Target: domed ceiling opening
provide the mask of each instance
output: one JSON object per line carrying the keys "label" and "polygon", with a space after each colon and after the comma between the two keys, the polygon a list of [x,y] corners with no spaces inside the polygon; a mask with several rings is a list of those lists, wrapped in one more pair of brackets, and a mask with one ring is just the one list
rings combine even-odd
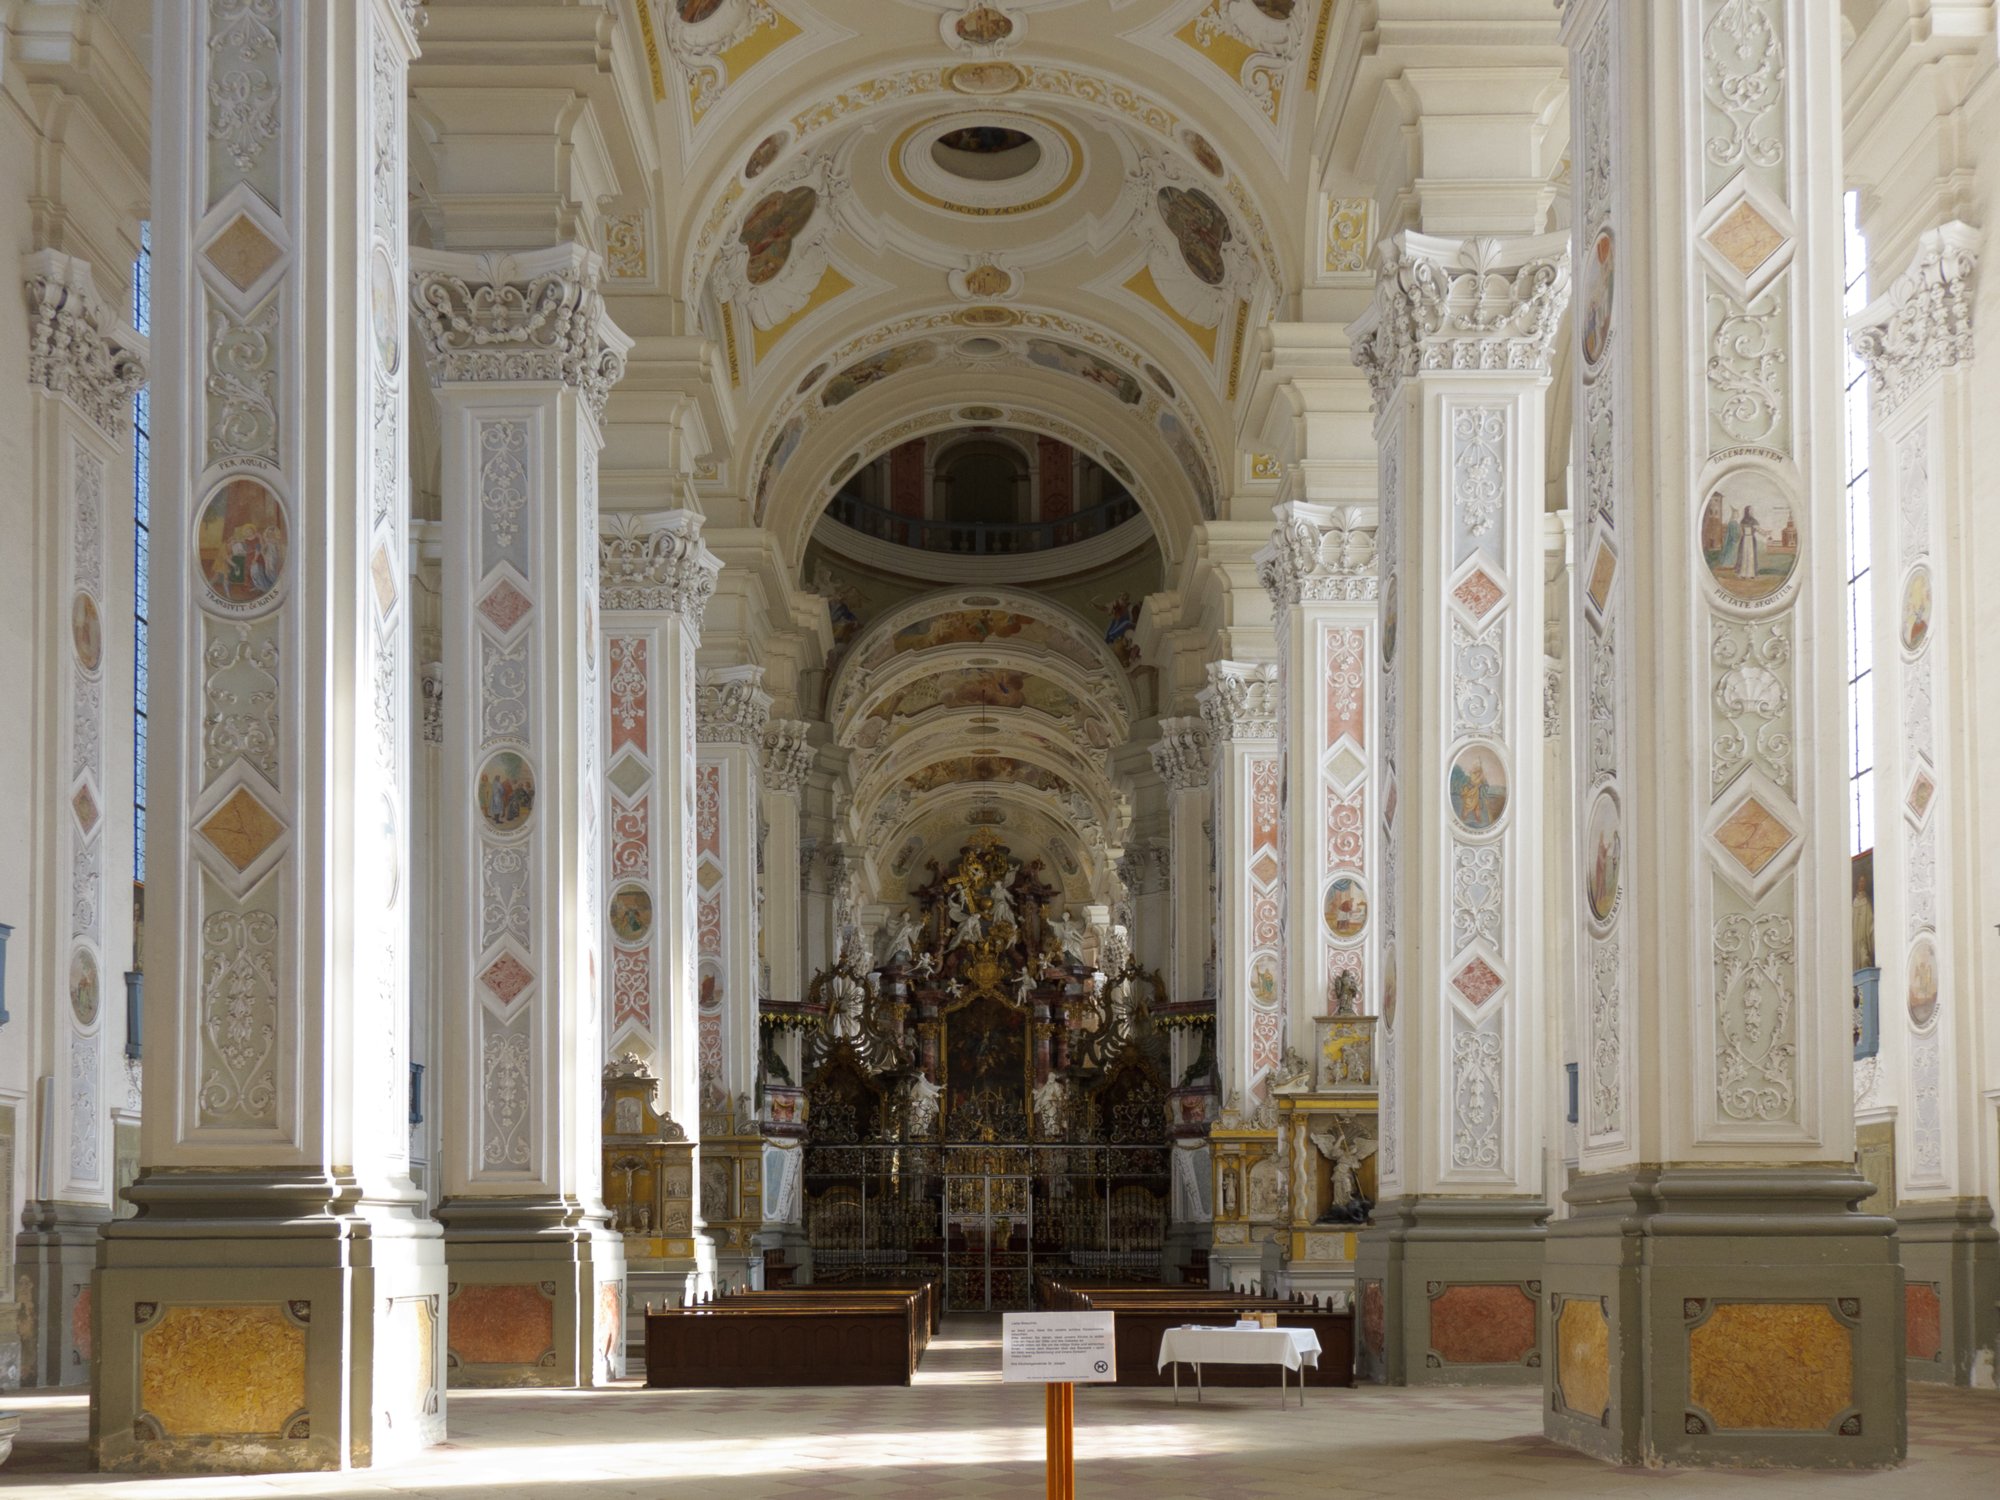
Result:
{"label": "domed ceiling opening", "polygon": [[1032,134],[998,125],[955,127],[942,133],[930,144],[932,161],[951,174],[968,180],[988,182],[1010,180],[1032,171],[1041,161],[1044,150]]}

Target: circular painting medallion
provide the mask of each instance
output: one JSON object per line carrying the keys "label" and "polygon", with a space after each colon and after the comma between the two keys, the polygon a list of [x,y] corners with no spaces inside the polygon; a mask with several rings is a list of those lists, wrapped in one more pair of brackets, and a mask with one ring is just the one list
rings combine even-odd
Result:
{"label": "circular painting medallion", "polygon": [[240,615],[254,614],[274,602],[279,593],[287,561],[288,525],[282,503],[265,484],[248,476],[229,479],[211,495],[198,516],[194,549],[196,564],[210,604],[223,612]]}
{"label": "circular painting medallion", "polygon": [[378,245],[371,258],[371,319],[377,358],[384,373],[394,375],[400,368],[400,344],[403,313],[395,270],[386,252]]}
{"label": "circular painting medallion", "polygon": [[1015,28],[1013,20],[994,8],[981,4],[958,19],[954,27],[955,34],[966,42],[976,45],[995,45],[1011,36]]}
{"label": "circular painting medallion", "polygon": [[1510,793],[1508,774],[1499,749],[1487,743],[1474,743],[1463,748],[1452,761],[1449,776],[1449,805],[1452,816],[1466,832],[1476,834],[1491,833],[1504,817]]}
{"label": "circular painting medallion", "polygon": [[1227,216],[1212,198],[1199,190],[1169,186],[1158,189],[1156,200],[1160,219],[1174,238],[1188,271],[1206,286],[1221,286],[1226,277],[1226,264],[1222,247],[1233,237]]}
{"label": "circular painting medallion", "polygon": [[513,833],[522,829],[532,816],[536,793],[536,781],[533,769],[523,756],[513,751],[499,751],[488,758],[478,775],[475,793],[477,810],[491,828],[500,833]]}
{"label": "circular painting medallion", "polygon": [[1744,466],[1725,473],[1714,482],[1702,512],[1700,546],[1704,562],[1716,587],[1730,601],[1751,606],[1768,601],[1788,585],[1796,569],[1800,548],[1800,531],[1793,503],[1776,478],[1761,468]]}
{"label": "circular painting medallion", "polygon": [[1225,166],[1216,149],[1206,137],[1191,129],[1184,129],[1181,133],[1181,140],[1199,165],[1214,177],[1221,178],[1225,176]]}
{"label": "circular painting medallion", "polygon": [[102,664],[103,635],[101,618],[96,600],[88,592],[78,591],[72,598],[72,637],[78,663],[86,673],[95,674]]}
{"label": "circular painting medallion", "polygon": [[805,229],[817,211],[818,191],[812,187],[804,185],[768,194],[749,211],[737,237],[748,253],[745,277],[751,286],[762,286],[774,280],[788,263],[797,235]]}
{"label": "circular painting medallion", "polygon": [[1910,951],[1907,1003],[1911,1024],[1920,1028],[1930,1025],[1937,1011],[1940,988],[1935,947],[1931,939],[1927,936],[1919,938]]}
{"label": "circular painting medallion", "polygon": [[1903,649],[1913,654],[1919,653],[1927,644],[1933,610],[1933,585],[1930,570],[1926,564],[1918,564],[1908,576],[1903,590],[1899,631]]}
{"label": "circular painting medallion", "polygon": [[1586,365],[1594,369],[1600,363],[1607,348],[1611,330],[1614,263],[1614,239],[1610,229],[1604,229],[1595,238],[1587,271],[1588,286],[1583,315],[1582,349]]}
{"label": "circular painting medallion", "polygon": [[609,911],[609,925],[613,941],[626,945],[635,945],[644,941],[650,934],[653,924],[653,903],[649,892],[639,885],[626,885],[618,888],[612,895]]}
{"label": "circular painting medallion", "polygon": [[1329,883],[1323,903],[1323,916],[1329,935],[1337,942],[1350,942],[1359,938],[1365,930],[1369,913],[1369,904],[1365,888],[1360,880],[1350,875],[1340,875]]}
{"label": "circular painting medallion", "polygon": [[1599,794],[1591,809],[1586,827],[1585,850],[1585,891],[1587,906],[1593,918],[1600,923],[1608,922],[1615,912],[1621,891],[1622,829],[1618,801],[1608,790]]}
{"label": "circular painting medallion", "polygon": [[98,966],[95,957],[88,948],[78,947],[72,951],[69,970],[69,998],[76,1021],[80,1026],[88,1027],[94,1024],[100,1011],[101,997]]}

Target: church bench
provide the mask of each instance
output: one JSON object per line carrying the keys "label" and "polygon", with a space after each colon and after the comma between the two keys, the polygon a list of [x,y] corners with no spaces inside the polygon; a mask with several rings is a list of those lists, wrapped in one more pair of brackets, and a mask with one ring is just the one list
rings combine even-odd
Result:
{"label": "church bench", "polygon": [[813,1286],[760,1290],[735,1290],[712,1303],[700,1304],[728,1310],[741,1307],[788,1309],[797,1308],[817,1308],[832,1305],[898,1305],[915,1299],[914,1329],[919,1353],[926,1348],[937,1325],[934,1317],[935,1293],[928,1283],[903,1288],[844,1284],[823,1288]]}
{"label": "church bench", "polygon": [[663,1388],[910,1384],[920,1353],[917,1298],[911,1297],[857,1302],[827,1298],[812,1306],[786,1307],[772,1305],[713,1303],[647,1313],[645,1320],[646,1385]]}
{"label": "church bench", "polygon": [[930,1332],[934,1335],[940,1330],[944,1309],[942,1284],[935,1278],[916,1276],[897,1277],[859,1276],[850,1280],[837,1275],[824,1277],[816,1270],[813,1282],[806,1286],[792,1287],[784,1290],[822,1294],[841,1292],[910,1291],[920,1290],[924,1291]]}

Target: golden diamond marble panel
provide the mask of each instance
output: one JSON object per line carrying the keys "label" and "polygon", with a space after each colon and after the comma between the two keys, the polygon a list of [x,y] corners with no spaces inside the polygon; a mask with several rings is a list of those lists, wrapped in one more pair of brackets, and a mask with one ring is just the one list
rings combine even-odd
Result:
{"label": "golden diamond marble panel", "polygon": [[246,214],[239,214],[206,247],[203,254],[221,274],[240,290],[245,291],[257,283],[282,256],[283,250]]}
{"label": "golden diamond marble panel", "polygon": [[198,832],[239,872],[246,870],[257,861],[284,832],[283,824],[245,787],[239,787],[198,826]]}
{"label": "golden diamond marble panel", "polygon": [[1828,1430],[1854,1402],[1853,1335],[1825,1303],[1728,1303],[1717,1307],[1688,1335],[1689,1400],[1710,1418],[1718,1430]]}
{"label": "golden diamond marble panel", "polygon": [[1716,840],[1750,875],[1760,874],[1794,838],[1794,833],[1754,796],[1746,798],[1716,830]]}
{"label": "golden diamond marble panel", "polygon": [[1766,219],[1749,201],[1745,200],[1737,205],[1712,228],[1707,236],[1708,243],[1745,277],[1749,277],[1785,244],[1786,236]]}
{"label": "golden diamond marble panel", "polygon": [[167,1308],[140,1336],[140,1404],[166,1437],[283,1435],[288,1421],[306,1405],[306,1329],[294,1322],[281,1306],[184,1306]]}

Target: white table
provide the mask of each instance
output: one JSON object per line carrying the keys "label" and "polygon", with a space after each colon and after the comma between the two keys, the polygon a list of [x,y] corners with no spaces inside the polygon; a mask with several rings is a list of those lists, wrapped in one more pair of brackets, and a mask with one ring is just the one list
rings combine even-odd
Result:
{"label": "white table", "polygon": [[1198,1401],[1202,1398],[1202,1364],[1274,1364],[1280,1369],[1281,1405],[1286,1401],[1288,1371],[1299,1371],[1299,1405],[1304,1406],[1303,1370],[1308,1364],[1316,1369],[1321,1346],[1315,1332],[1309,1329],[1286,1328],[1268,1329],[1185,1325],[1169,1329],[1163,1334],[1156,1369],[1174,1364],[1175,1403],[1179,1404],[1178,1367],[1182,1361],[1196,1366]]}

